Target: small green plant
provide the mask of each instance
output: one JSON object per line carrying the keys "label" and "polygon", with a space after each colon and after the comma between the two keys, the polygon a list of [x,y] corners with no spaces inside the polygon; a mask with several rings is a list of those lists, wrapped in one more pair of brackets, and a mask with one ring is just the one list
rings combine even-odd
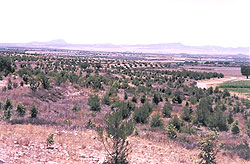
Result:
{"label": "small green plant", "polygon": [[20,86],[24,87],[22,86],[24,86],[24,82],[22,80],[20,83]]}
{"label": "small green plant", "polygon": [[80,109],[77,105],[74,105],[74,108],[73,106],[72,111],[76,112],[81,110]]}
{"label": "small green plant", "polygon": [[95,128],[97,126],[91,121],[93,120],[89,119],[86,127],[89,128]]}
{"label": "small green plant", "polygon": [[131,101],[135,103],[137,103],[137,98],[135,94],[134,96],[133,96]]}
{"label": "small green plant", "polygon": [[8,79],[8,90],[14,89],[12,87],[12,83],[11,79]]}
{"label": "small green plant", "polygon": [[128,164],[127,157],[131,151],[131,148],[127,139],[128,135],[129,136],[133,133],[134,129],[134,125],[132,120],[127,121],[123,121],[122,118],[121,114],[116,111],[112,113],[105,116],[105,124],[106,122],[105,130],[101,127],[100,126],[97,128],[97,132],[99,136],[100,140],[103,144],[106,151],[108,153],[106,161],[103,163],[108,164]]}
{"label": "small green plant", "polygon": [[124,100],[127,100],[128,98],[127,92],[125,92],[124,95]]}
{"label": "small green plant", "polygon": [[177,138],[178,131],[174,125],[173,124],[169,124],[167,125],[165,130],[168,137],[168,138],[173,139]]}
{"label": "small green plant", "polygon": [[111,104],[110,99],[108,94],[105,94],[102,100],[102,104],[110,105]]}
{"label": "small green plant", "polygon": [[6,120],[10,120],[10,119],[12,115],[12,113],[10,109],[9,108],[6,110],[4,110],[3,115],[3,119]]}
{"label": "small green plant", "polygon": [[40,85],[40,83],[38,79],[34,78],[32,78],[32,80],[31,78],[29,82],[30,84],[30,88],[33,92],[37,92],[36,91]]}
{"label": "small green plant", "polygon": [[10,119],[12,115],[12,111],[11,110],[13,109],[13,105],[10,99],[8,98],[7,97],[5,104],[3,106],[3,116],[2,116],[4,120],[10,120]]}
{"label": "small green plant", "polygon": [[192,134],[196,134],[197,132],[195,128],[193,128],[191,124],[187,124],[189,125],[186,125],[182,127],[181,127],[180,131],[183,133],[186,133],[191,135]]}
{"label": "small green plant", "polygon": [[152,128],[163,127],[164,125],[164,123],[162,119],[160,119],[160,114],[154,114],[152,117],[151,121],[150,122],[150,127]]}
{"label": "small green plant", "polygon": [[71,121],[67,119],[67,120],[64,121],[64,122],[67,126],[71,126],[72,124],[72,122]]}
{"label": "small green plant", "polygon": [[166,103],[168,104],[165,104],[162,110],[162,114],[164,118],[165,117],[170,118],[171,116],[172,109],[172,105],[170,103]]}
{"label": "small green plant", "polygon": [[36,106],[33,104],[30,110],[30,117],[32,118],[36,118],[38,114],[38,110]]}
{"label": "small green plant", "polygon": [[160,93],[156,93],[153,95],[152,102],[155,103],[157,106],[158,104],[158,103],[163,101],[163,100]]}
{"label": "small green plant", "polygon": [[2,89],[2,92],[6,92],[7,91],[7,87],[5,85]]}
{"label": "small green plant", "polygon": [[91,115],[92,117],[96,117],[96,112],[92,112]]}
{"label": "small green plant", "polygon": [[240,130],[238,124],[238,120],[235,120],[232,124],[231,128],[232,134],[236,135],[239,134]]}
{"label": "small green plant", "polygon": [[48,136],[46,142],[47,140],[47,146],[50,146],[54,144],[54,134],[52,133],[51,132]]}
{"label": "small green plant", "polygon": [[26,109],[24,105],[22,103],[18,103],[17,107],[16,112],[19,117],[24,117],[26,113]]}
{"label": "small green plant", "polygon": [[216,164],[216,163],[215,159],[218,151],[218,148],[216,146],[218,136],[215,132],[215,134],[209,134],[204,138],[200,140],[199,144],[199,148],[201,151],[199,155],[199,158],[202,160],[198,163],[201,164]]}
{"label": "small green plant", "polygon": [[135,109],[133,116],[134,119],[136,123],[141,123],[143,124],[148,122],[148,118],[152,112],[153,108],[152,105],[147,102],[145,103],[140,107]]}
{"label": "small green plant", "polygon": [[228,116],[228,124],[232,124],[234,122],[233,113],[231,109]]}
{"label": "small green plant", "polygon": [[190,108],[189,108],[186,106],[185,105],[183,113],[181,115],[182,120],[189,122],[191,122],[192,118],[191,112]]}
{"label": "small green plant", "polygon": [[18,83],[14,82],[13,85],[14,88],[17,88],[18,87]]}
{"label": "small green plant", "polygon": [[100,103],[100,99],[99,99],[98,95],[90,95],[89,99],[88,100],[88,105],[90,106],[90,110],[95,111],[100,111],[101,109]]}
{"label": "small green plant", "polygon": [[145,103],[146,99],[146,95],[143,95],[140,100],[142,102],[140,103]]}
{"label": "small green plant", "polygon": [[139,135],[139,131],[135,126],[135,136],[138,136]]}
{"label": "small green plant", "polygon": [[177,115],[173,115],[175,116],[169,121],[169,124],[171,124],[175,126],[178,131],[180,130],[182,124],[180,120]]}

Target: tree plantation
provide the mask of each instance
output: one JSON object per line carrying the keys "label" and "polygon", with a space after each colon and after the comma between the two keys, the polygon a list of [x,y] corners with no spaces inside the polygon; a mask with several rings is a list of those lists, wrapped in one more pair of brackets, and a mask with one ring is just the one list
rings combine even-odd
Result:
{"label": "tree plantation", "polygon": [[[216,163],[218,153],[220,158],[222,154],[227,158],[235,153],[238,159],[246,161],[250,160],[250,149],[248,145],[250,134],[250,100],[236,96],[224,88],[212,87],[206,89],[198,88],[196,84],[198,80],[219,79],[224,77],[223,73],[193,71],[182,69],[173,69],[169,66],[159,63],[140,60],[128,60],[117,58],[100,58],[90,54],[80,55],[58,55],[15,53],[10,53],[0,56],[0,78],[1,82],[0,107],[1,123],[9,126],[22,125],[42,126],[57,129],[57,135],[53,133],[53,129],[44,140],[52,151],[57,150],[52,146],[59,144],[62,133],[58,131],[70,131],[67,133],[88,132],[97,135],[98,145],[102,146],[105,156],[102,163],[113,164],[121,164],[132,163],[133,157],[133,148],[130,143],[134,140],[141,139],[158,143],[166,143],[199,152],[195,157],[197,162],[204,163]],[[249,66],[241,66],[242,75],[249,77]],[[67,155],[69,160],[73,160],[75,150]],[[78,147],[88,147],[86,143],[80,143]],[[66,140],[77,138],[77,133]]]}

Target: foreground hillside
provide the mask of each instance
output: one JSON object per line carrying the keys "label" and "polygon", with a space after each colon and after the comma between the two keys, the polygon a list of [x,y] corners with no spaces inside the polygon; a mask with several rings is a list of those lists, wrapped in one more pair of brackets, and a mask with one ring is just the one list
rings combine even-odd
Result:
{"label": "foreground hillside", "polygon": [[[40,126],[28,124],[29,125],[11,125],[1,122],[0,125],[0,142],[1,140],[0,149],[0,160],[9,163],[31,164],[46,163],[54,164],[59,163],[103,163],[106,154],[103,147],[98,139],[95,131],[87,129],[83,130],[66,130],[52,126]],[[163,142],[155,141],[146,137],[145,135],[139,136],[134,136],[128,137],[133,150],[129,158],[129,162],[138,164],[149,163],[168,163],[175,164],[184,163],[189,164],[198,163],[199,160],[197,155],[200,151],[196,149],[188,149],[184,148],[176,142],[167,139]],[[218,154],[218,163],[226,164],[229,163],[249,163],[246,161],[239,158],[234,153],[230,156],[225,156],[221,153]],[[52,148],[47,148],[46,140],[49,133],[55,133],[55,143]]]}

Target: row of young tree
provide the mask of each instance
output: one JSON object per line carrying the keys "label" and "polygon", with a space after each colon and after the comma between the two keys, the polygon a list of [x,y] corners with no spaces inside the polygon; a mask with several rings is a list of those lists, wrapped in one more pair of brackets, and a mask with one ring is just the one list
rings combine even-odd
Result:
{"label": "row of young tree", "polygon": [[[23,78],[24,83],[29,85],[32,91],[36,91],[38,87],[42,86],[45,90],[51,88],[51,81],[55,80],[55,84],[59,85],[67,81],[71,82],[72,84],[76,83],[81,86],[94,88],[95,90],[104,89],[104,85],[111,86],[111,89],[124,89],[125,91],[124,100],[129,94],[133,94],[131,102],[136,103],[138,102],[138,97],[140,97],[140,101],[143,105],[147,101],[146,97],[153,97],[152,102],[156,105],[164,100],[168,103],[170,98],[173,104],[180,104],[184,101],[190,101],[190,104],[194,105],[200,102],[197,108],[196,114],[198,119],[195,120],[193,115],[192,118],[193,122],[212,128],[219,128],[219,130],[226,130],[228,129],[226,124],[224,111],[217,110],[217,108],[226,108],[225,102],[220,100],[230,96],[226,90],[222,93],[216,94],[219,92],[217,87],[214,91],[210,88],[207,92],[195,87],[189,87],[184,83],[196,77],[200,78],[223,77],[223,75],[215,73],[200,73],[189,71],[167,71],[136,69],[122,69],[122,65],[126,65],[125,61],[122,63],[112,60],[101,63],[100,61],[93,59],[61,59],[51,58],[52,60],[42,57],[26,57],[28,56],[20,57],[21,56],[13,58],[13,60],[21,62],[23,61],[30,62],[36,61],[36,68],[32,68],[30,64],[20,63],[20,68],[17,72],[19,76]],[[101,75],[96,72],[95,75],[91,75],[88,68],[94,68],[94,70],[105,73],[107,71],[110,75],[120,73],[122,74],[122,78],[114,78],[114,79]],[[135,112],[135,115],[142,115],[137,118],[134,116],[140,122],[146,122],[146,120],[140,117],[149,117],[152,111],[148,110],[145,114],[141,114],[142,109],[138,108]],[[192,111],[189,107],[184,107],[185,120],[191,120],[188,115],[191,115]],[[238,101],[233,109],[233,112],[239,112],[240,111],[245,112]],[[109,105],[110,103],[109,97],[111,93],[109,92],[103,97],[103,103]],[[86,77],[80,77],[81,73],[77,75],[75,71],[80,69],[87,72]],[[73,70],[71,74],[67,71],[58,71],[59,66],[61,69],[66,67]],[[108,68],[109,63],[114,68],[109,71],[104,69],[103,63],[105,63]],[[211,103],[209,100],[203,101],[201,98],[213,95]],[[228,100],[225,99],[229,105],[233,105],[229,97]],[[213,103],[216,103],[216,111],[211,107]],[[157,84],[164,87],[152,87],[152,84]],[[169,115],[170,112],[165,110],[164,115]],[[37,62],[38,61],[47,62],[47,65],[41,62]],[[131,87],[130,83],[137,87]],[[221,118],[224,118],[220,121],[215,121]],[[125,77],[129,75],[130,79]],[[12,84],[10,80],[8,84]],[[201,106],[207,107],[205,108],[199,106]]]}
{"label": "row of young tree", "polygon": [[[22,104],[23,103],[19,103],[16,105],[16,109],[14,111],[14,106],[10,98],[7,98],[5,102],[4,103],[0,102],[0,111],[2,111],[1,119],[9,121],[10,120],[16,116],[16,117],[21,118],[25,117],[25,116],[27,113],[27,107]],[[38,110],[36,106],[34,104],[30,107],[29,112],[30,118],[36,118],[38,114]]]}
{"label": "row of young tree", "polygon": [[[145,85],[149,86],[153,83],[157,83],[161,84],[167,82],[168,82],[171,87],[181,86],[181,85],[185,80],[185,78],[196,79],[201,79],[217,77],[223,77],[223,74],[211,73],[203,73],[188,71],[170,71],[148,70],[141,69],[135,68],[126,69],[123,65],[128,65],[133,62],[124,61],[121,63],[114,60],[107,60],[101,61],[94,59],[88,59],[90,58],[82,59],[78,58],[66,59],[50,57],[27,56],[23,55],[24,56],[17,56],[7,57],[9,62],[13,60],[14,66],[16,61],[20,67],[17,72],[20,77],[22,77],[25,84],[30,84],[33,91],[35,91],[41,85],[46,89],[50,88],[51,81],[55,81],[55,84],[59,86],[63,83],[67,81],[73,84],[78,84],[81,86],[93,86],[91,87],[102,89],[101,83],[108,80],[105,80],[105,76],[94,76],[90,75],[94,72],[97,74],[100,72],[110,74],[123,74],[123,79],[119,79],[120,83],[125,84],[121,87],[126,87],[128,82],[125,76],[129,76],[131,81],[134,85],[139,86]],[[171,84],[176,82],[176,85]],[[134,65],[138,65],[135,62]]]}

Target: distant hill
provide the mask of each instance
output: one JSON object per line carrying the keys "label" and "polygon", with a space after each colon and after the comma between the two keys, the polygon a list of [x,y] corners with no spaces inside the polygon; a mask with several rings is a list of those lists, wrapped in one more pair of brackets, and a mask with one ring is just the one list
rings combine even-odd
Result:
{"label": "distant hill", "polygon": [[239,55],[237,54],[249,55],[249,48],[247,47],[240,47],[234,48],[230,47],[208,46],[190,46],[184,45],[180,43],[168,43],[156,44],[140,45],[142,44],[134,45],[124,45],[102,44],[71,44],[61,39],[57,40],[53,40],[48,42],[41,42],[19,43],[0,43],[1,48],[2,47],[20,47],[43,48],[52,48],[69,49],[80,50],[103,51],[126,52],[159,53],[164,54],[166,53],[177,54],[181,53],[194,54],[219,55]]}

